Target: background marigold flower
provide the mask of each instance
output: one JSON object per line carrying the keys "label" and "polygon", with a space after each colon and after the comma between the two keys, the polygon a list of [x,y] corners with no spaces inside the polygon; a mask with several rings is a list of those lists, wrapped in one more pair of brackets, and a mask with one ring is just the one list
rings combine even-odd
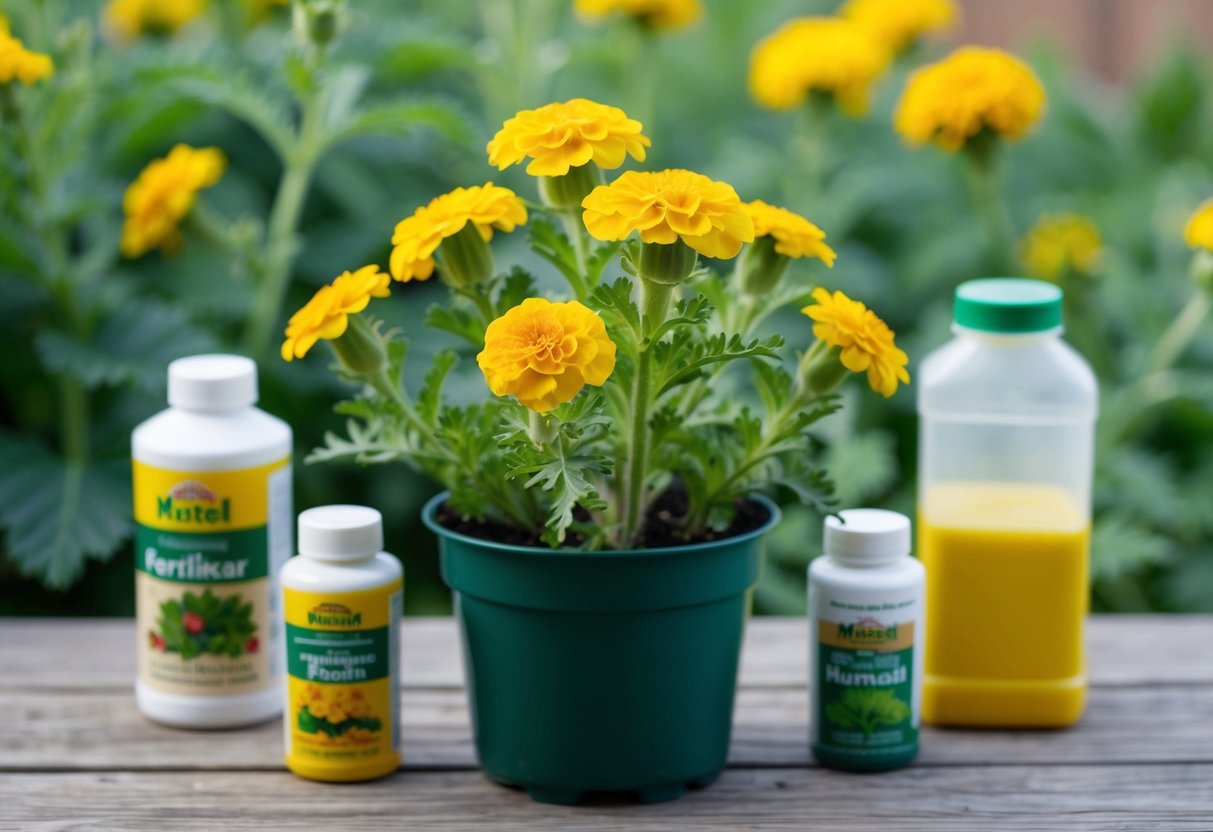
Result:
{"label": "background marigold flower", "polygon": [[53,73],[53,61],[48,55],[27,49],[21,40],[12,36],[7,19],[0,15],[0,84],[10,83],[15,79],[26,85],[30,85],[40,80],[50,77]]}
{"label": "background marigold flower", "polygon": [[825,232],[805,218],[784,208],[773,206],[761,200],[755,200],[744,205],[753,220],[755,237],[773,237],[775,251],[779,254],[792,258],[816,257],[832,268],[836,255],[835,251],[824,243]]}
{"label": "background marigold flower", "polygon": [[525,206],[512,190],[487,183],[482,186],[455,189],[434,199],[397,224],[392,239],[393,248],[389,266],[392,277],[398,281],[425,280],[432,276],[435,267],[434,254],[443,240],[455,235],[469,223],[473,224],[485,241],[491,240],[494,228],[509,232],[528,220]]}
{"label": "background marigold flower", "polygon": [[1199,248],[1213,251],[1213,197],[1202,202],[1188,220],[1184,232],[1184,239],[1187,245],[1192,248]]}
{"label": "background marigold flower", "polygon": [[894,345],[894,332],[877,316],[862,303],[852,300],[840,291],[831,292],[819,287],[811,293],[815,303],[805,307],[800,311],[814,321],[813,334],[819,341],[841,350],[840,359],[847,370],[857,373],[866,372],[870,387],[887,398],[893,395],[899,382],[909,384],[910,378],[907,369],[908,355]]}
{"label": "background marigold flower", "polygon": [[660,29],[676,29],[685,27],[695,22],[703,16],[703,8],[701,0],[575,0],[574,6],[577,13],[587,19],[596,20],[616,12],[624,13],[647,25]]}
{"label": "background marigold flower", "polygon": [[1018,139],[1039,121],[1045,109],[1046,94],[1043,86],[1029,65],[1011,54],[995,49],[964,47],[939,62],[917,70],[911,75],[894,115],[895,128],[909,144],[917,145],[932,141],[947,151],[958,151],[971,139],[986,129],[1006,139]]}
{"label": "background marigold flower", "polygon": [[572,168],[580,167],[592,162],[604,169],[619,168],[628,154],[641,163],[646,157],[646,148],[651,145],[650,139],[642,134],[643,127],[640,122],[629,118],[623,110],[582,98],[577,98],[561,103],[552,103],[533,110],[524,110],[507,120],[487,146],[488,162],[502,170],[528,157],[532,159],[526,169],[529,174],[537,176],[564,176]]}
{"label": "background marigold flower", "polygon": [[840,9],[841,16],[860,26],[891,51],[899,53],[924,34],[946,29],[954,23],[958,15],[957,7],[952,0],[848,0]]}
{"label": "background marigold flower", "polygon": [[173,35],[183,27],[203,14],[208,4],[206,0],[110,0],[104,8],[102,25],[104,30],[111,38],[122,41],[128,41],[149,33]]}
{"label": "background marigold flower", "polygon": [[389,296],[389,276],[381,272],[377,265],[367,265],[353,272],[345,271],[330,284],[321,287],[306,304],[291,317],[285,331],[285,339],[281,348],[281,357],[287,361],[303,357],[319,339],[334,340],[345,334],[349,324],[349,316],[365,309],[372,298],[380,298]]}
{"label": "background marigold flower", "polygon": [[485,347],[476,358],[491,391],[497,396],[515,396],[525,407],[542,414],[570,400],[587,384],[599,386],[606,382],[615,367],[616,345],[607,334],[603,321],[589,308],[576,301],[553,303],[541,298],[529,298],[492,322],[485,332]]}
{"label": "background marigold flower", "polygon": [[169,253],[180,243],[178,224],[194,206],[198,190],[214,185],[221,177],[226,165],[224,154],[217,148],[198,149],[179,143],[167,155],[148,164],[125,192],[123,206],[126,217],[120,247],[125,257],[137,257],[158,246]]}
{"label": "background marigold flower", "polygon": [[732,186],[687,170],[671,169],[658,172],[627,171],[610,184],[598,186],[583,201],[583,219],[589,233],[601,241],[625,240],[633,231],[638,231],[644,243],[672,244],[680,239],[700,254],[718,258],[735,257],[742,245],[754,239],[753,221]]}
{"label": "background marigold flower", "polygon": [[804,17],[791,20],[755,46],[750,59],[749,88],[752,96],[760,105],[777,110],[791,109],[803,103],[810,93],[817,92],[833,96],[844,112],[855,116],[867,111],[870,85],[886,68],[890,57],[887,49],[862,28],[848,20],[824,17]]}
{"label": "background marigold flower", "polygon": [[1089,274],[1097,267],[1102,255],[1102,243],[1098,229],[1090,219],[1076,214],[1064,214],[1041,217],[1025,236],[1021,244],[1021,258],[1027,271],[1032,275],[1041,279],[1057,281],[1068,273]]}

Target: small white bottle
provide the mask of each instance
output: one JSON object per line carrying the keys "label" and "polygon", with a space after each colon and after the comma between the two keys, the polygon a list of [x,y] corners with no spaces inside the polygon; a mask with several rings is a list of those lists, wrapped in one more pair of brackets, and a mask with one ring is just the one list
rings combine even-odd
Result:
{"label": "small white bottle", "polygon": [[336,782],[366,780],[391,774],[400,764],[399,702],[399,624],[403,606],[403,570],[397,558],[384,552],[381,513],[363,506],[336,505],[309,509],[298,517],[299,556],[286,563],[281,572],[286,637],[287,703],[284,717],[286,765],[296,774],[310,779]]}
{"label": "small white bottle", "polygon": [[910,519],[896,512],[874,509],[853,509],[825,518],[823,555],[810,563],[808,597],[811,748],[817,760],[830,767],[853,771],[887,770],[907,764],[917,755],[922,662],[925,570],[911,555]]}
{"label": "small white bottle", "polygon": [[156,722],[187,728],[225,728],[265,721],[281,711],[281,634],[274,583],[278,570],[292,552],[291,430],[284,422],[257,409],[256,363],[236,355],[200,355],[174,361],[168,366],[168,408],[137,427],[132,435],[134,515],[136,522],[136,612],[138,629],[136,701],[143,714]]}

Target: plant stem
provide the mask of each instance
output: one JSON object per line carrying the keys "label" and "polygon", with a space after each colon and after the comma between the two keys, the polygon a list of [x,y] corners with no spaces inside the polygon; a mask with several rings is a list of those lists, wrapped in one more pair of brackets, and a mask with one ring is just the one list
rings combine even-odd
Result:
{"label": "plant stem", "polygon": [[1147,374],[1153,374],[1170,369],[1190,344],[1211,308],[1211,297],[1209,292],[1199,288],[1157,342],[1148,365]]}
{"label": "plant stem", "polygon": [[263,354],[267,348],[289,285],[296,249],[296,231],[301,216],[309,184],[320,152],[323,86],[307,95],[301,102],[302,114],[297,140],[292,150],[284,160],[284,170],[270,215],[267,231],[265,263],[261,284],[254,299],[252,313],[245,333],[244,346],[247,354],[255,358]]}
{"label": "plant stem", "polygon": [[591,287],[588,271],[588,256],[584,229],[581,220],[574,211],[561,211],[559,215],[566,232],[573,245],[578,276],[578,280],[572,287],[578,300],[587,301]]}
{"label": "plant stem", "polygon": [[651,360],[649,346],[646,342],[641,348],[637,361],[633,391],[630,436],[624,473],[624,494],[620,503],[623,509],[621,536],[619,544],[621,548],[634,548],[642,530],[645,507],[644,492],[647,481],[648,444],[649,436],[648,413],[649,408]]}
{"label": "plant stem", "polygon": [[1014,226],[999,186],[999,171],[997,138],[984,139],[978,136],[963,153],[966,184],[975,210],[985,227],[990,249],[990,264],[995,272],[1013,273],[1016,269]]}

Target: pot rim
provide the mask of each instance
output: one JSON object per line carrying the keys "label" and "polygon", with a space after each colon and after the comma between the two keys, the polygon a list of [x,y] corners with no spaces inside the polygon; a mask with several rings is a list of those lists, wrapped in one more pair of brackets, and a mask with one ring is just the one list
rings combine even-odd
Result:
{"label": "pot rim", "polygon": [[747,499],[758,503],[768,510],[769,518],[760,527],[736,536],[710,541],[673,546],[623,550],[598,550],[554,549],[547,547],[500,543],[457,532],[447,528],[437,521],[436,515],[438,508],[449,498],[450,490],[444,490],[426,501],[422,511],[422,521],[437,537],[461,542],[467,545],[478,546],[503,552],[544,556],[580,558],[621,558],[660,557],[695,552],[707,551],[748,543],[765,535],[781,521],[781,509],[769,498],[759,493],[750,494]]}

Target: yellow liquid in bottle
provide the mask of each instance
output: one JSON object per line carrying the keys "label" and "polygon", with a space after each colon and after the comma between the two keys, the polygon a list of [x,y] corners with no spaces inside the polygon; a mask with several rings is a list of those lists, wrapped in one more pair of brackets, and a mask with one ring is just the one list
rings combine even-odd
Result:
{"label": "yellow liquid in bottle", "polygon": [[925,721],[943,725],[1060,727],[1076,723],[1084,709],[1087,683],[1082,628],[1088,605],[1089,524],[1086,514],[1063,489],[1046,485],[974,483],[934,485],[925,493],[919,516],[919,554],[927,573],[927,627],[922,715]]}

